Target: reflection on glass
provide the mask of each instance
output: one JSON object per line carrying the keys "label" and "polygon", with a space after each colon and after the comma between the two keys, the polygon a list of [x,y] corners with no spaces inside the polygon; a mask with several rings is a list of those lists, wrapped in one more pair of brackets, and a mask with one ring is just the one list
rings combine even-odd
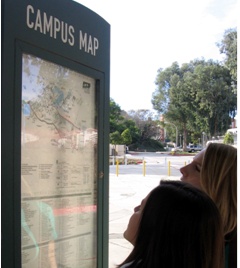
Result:
{"label": "reflection on glass", "polygon": [[22,118],[21,147],[21,186],[22,268],[29,268],[65,267],[74,268],[96,268],[96,205],[97,141],[98,135],[96,126],[95,87],[95,80],[69,69],[27,54],[23,54],[22,61]]}

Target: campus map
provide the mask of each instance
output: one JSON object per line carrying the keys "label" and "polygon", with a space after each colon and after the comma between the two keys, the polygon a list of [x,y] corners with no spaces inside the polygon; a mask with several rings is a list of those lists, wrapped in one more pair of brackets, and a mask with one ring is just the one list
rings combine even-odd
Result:
{"label": "campus map", "polygon": [[47,251],[50,241],[54,241],[55,253],[52,257],[59,267],[73,267],[92,268],[96,266],[96,202],[97,142],[98,136],[96,126],[96,111],[95,80],[92,78],[70,69],[28,54],[23,54],[22,61],[22,121],[21,144],[21,186],[22,208],[22,267],[49,267],[45,263],[49,255]]}

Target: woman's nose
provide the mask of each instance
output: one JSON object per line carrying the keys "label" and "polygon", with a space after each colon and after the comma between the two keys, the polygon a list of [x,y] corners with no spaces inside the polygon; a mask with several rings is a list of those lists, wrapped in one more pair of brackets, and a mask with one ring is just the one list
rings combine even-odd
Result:
{"label": "woman's nose", "polygon": [[184,166],[180,168],[180,173],[181,171],[182,175],[186,175],[187,167],[188,166]]}
{"label": "woman's nose", "polygon": [[138,205],[138,206],[134,208],[134,212],[136,212],[140,210],[140,205]]}

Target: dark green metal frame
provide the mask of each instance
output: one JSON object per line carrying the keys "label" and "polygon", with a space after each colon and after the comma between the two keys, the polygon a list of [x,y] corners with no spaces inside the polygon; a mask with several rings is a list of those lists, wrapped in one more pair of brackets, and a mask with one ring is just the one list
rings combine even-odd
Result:
{"label": "dark green metal frame", "polygon": [[[110,25],[99,16],[83,6],[70,0],[44,0],[40,1],[32,0],[3,0],[2,5],[2,103],[2,207],[2,267],[21,267],[21,191],[20,187],[21,169],[21,95],[22,53],[28,53],[79,72],[96,79],[96,84],[98,123],[98,201],[97,251],[97,268],[108,268],[108,223],[109,159],[109,85],[110,63]],[[69,46],[62,42],[26,27],[26,5],[31,5],[38,9],[57,17],[73,25],[75,29],[80,29],[98,38],[100,44],[96,57],[90,54],[80,50],[78,46]]]}

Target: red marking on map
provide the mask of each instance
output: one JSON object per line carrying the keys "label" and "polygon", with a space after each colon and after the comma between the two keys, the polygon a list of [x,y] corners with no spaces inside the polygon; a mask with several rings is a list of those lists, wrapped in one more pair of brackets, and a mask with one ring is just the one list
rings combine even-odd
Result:
{"label": "red marking on map", "polygon": [[72,214],[81,213],[92,212],[96,212],[97,210],[97,206],[95,205],[90,205],[86,206],[82,206],[72,207],[64,208],[54,209],[54,215],[56,216]]}

